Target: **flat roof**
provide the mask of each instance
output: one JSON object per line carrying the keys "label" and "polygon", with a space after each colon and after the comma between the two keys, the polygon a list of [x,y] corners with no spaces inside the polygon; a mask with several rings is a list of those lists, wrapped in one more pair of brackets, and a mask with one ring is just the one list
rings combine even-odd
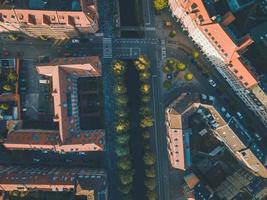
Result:
{"label": "flat roof", "polygon": [[80,0],[34,0],[15,0],[8,2],[1,5],[0,4],[0,9],[5,9],[9,8],[16,9],[20,9],[39,10],[47,10],[56,11],[54,10],[63,11],[81,11],[81,4]]}

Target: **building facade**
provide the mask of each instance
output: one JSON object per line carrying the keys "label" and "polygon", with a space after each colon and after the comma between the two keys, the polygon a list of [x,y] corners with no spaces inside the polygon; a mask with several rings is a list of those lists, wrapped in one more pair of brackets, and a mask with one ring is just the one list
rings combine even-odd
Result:
{"label": "building facade", "polygon": [[[228,31],[228,26],[236,19],[230,11],[223,16],[219,16],[215,13],[211,12],[208,8],[212,6],[212,3],[207,4],[207,2],[200,0],[188,0],[184,1],[178,0],[168,0],[172,14],[181,24],[183,29],[187,32],[189,37],[200,49],[203,55],[205,55],[210,62],[222,76],[240,98],[247,106],[251,110],[256,114],[263,123],[267,126],[267,114],[266,110],[267,106],[266,101],[267,97],[257,82],[257,78],[252,71],[252,68],[246,60],[242,57],[242,53],[253,41],[249,34],[248,34],[237,40],[233,38],[232,34]],[[249,93],[253,93],[258,99],[261,102],[262,106],[258,105]]]}
{"label": "building facade", "polygon": [[0,190],[5,191],[50,191],[60,192],[67,191],[72,191],[78,195],[80,194],[91,195],[91,199],[102,200],[107,200],[107,176],[105,170],[94,170],[83,168],[69,168],[47,167],[33,167],[11,166],[0,166]]}
{"label": "building facade", "polygon": [[259,176],[267,178],[267,170],[265,166],[265,155],[255,142],[254,143],[251,137],[244,127],[233,117],[226,117],[225,115],[221,114],[217,106],[206,104],[200,101],[199,94],[190,94],[184,93],[178,97],[175,101],[168,106],[165,111],[166,115],[167,140],[169,157],[172,167],[183,170],[190,167],[190,159],[189,136],[188,129],[189,131],[188,118],[195,113],[200,114],[206,121],[207,127],[213,132],[214,136],[224,144],[241,164]]}
{"label": "building facade", "polygon": [[85,130],[80,127],[80,121],[78,95],[78,83],[77,85],[78,78],[85,77],[97,77],[101,76],[101,64],[99,58],[95,56],[90,57],[60,58],[52,60],[48,63],[42,63],[37,66],[37,70],[40,74],[51,77],[52,83],[52,95],[54,111],[54,122],[58,124],[59,130],[20,129],[20,127],[9,132],[4,144],[5,148],[16,150],[20,149],[39,150],[48,150],[60,152],[70,152],[93,151],[103,151],[105,144],[105,133],[103,129]]}
{"label": "building facade", "polygon": [[62,39],[76,37],[80,34],[96,33],[99,29],[98,22],[97,4],[95,0],[85,1],[87,0],[80,0],[78,1],[74,0],[66,2],[61,0],[57,1],[49,0],[42,0],[38,1],[30,0],[17,0],[7,3],[0,3],[0,32],[22,32],[33,37],[45,37],[58,39]]}

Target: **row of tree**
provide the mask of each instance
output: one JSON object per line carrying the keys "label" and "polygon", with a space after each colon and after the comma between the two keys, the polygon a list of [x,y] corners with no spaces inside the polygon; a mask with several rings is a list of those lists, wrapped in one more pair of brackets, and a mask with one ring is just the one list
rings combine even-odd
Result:
{"label": "row of tree", "polygon": [[116,134],[116,143],[115,152],[117,156],[117,164],[119,179],[119,186],[118,188],[122,196],[122,199],[129,200],[133,199],[131,194],[133,178],[133,171],[131,158],[129,146],[129,142],[130,136],[128,131],[129,127],[128,114],[128,98],[126,94],[127,90],[125,85],[124,74],[126,70],[126,66],[124,62],[120,60],[114,60],[112,63],[112,72],[115,78],[114,92],[116,96],[116,119],[114,127]]}
{"label": "row of tree", "polygon": [[145,180],[144,184],[146,187],[146,195],[149,200],[157,200],[156,185],[156,173],[155,164],[156,160],[155,156],[150,147],[150,134],[151,130],[150,130],[153,125],[153,120],[151,106],[151,90],[150,79],[151,75],[150,70],[150,61],[146,56],[142,55],[134,62],[136,68],[139,72],[139,78],[141,82],[141,86],[140,88],[142,96],[141,99],[141,103],[139,111],[140,117],[140,126],[142,130],[144,149],[144,153],[143,158],[145,166]]}

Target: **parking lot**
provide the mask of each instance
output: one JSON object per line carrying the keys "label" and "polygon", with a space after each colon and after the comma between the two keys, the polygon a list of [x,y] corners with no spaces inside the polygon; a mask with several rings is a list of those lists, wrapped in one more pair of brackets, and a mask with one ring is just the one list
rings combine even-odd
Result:
{"label": "parking lot", "polygon": [[36,61],[28,59],[26,60],[20,60],[20,74],[19,85],[20,83],[19,91],[21,96],[22,108],[22,118],[25,120],[33,120],[52,121],[53,111],[53,105],[50,93],[51,84],[47,84],[49,81],[45,84],[40,83],[40,80],[47,80],[50,78],[38,74],[36,70]]}

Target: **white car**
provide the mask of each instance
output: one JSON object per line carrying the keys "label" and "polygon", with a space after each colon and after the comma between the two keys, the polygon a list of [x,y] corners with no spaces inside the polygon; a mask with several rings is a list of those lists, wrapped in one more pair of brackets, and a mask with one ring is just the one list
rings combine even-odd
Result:
{"label": "white car", "polygon": [[257,133],[255,133],[255,135],[258,141],[261,141],[262,139],[262,137]]}
{"label": "white car", "polygon": [[72,43],[77,43],[81,42],[77,39],[72,39],[72,41],[71,39]]}
{"label": "white car", "polygon": [[236,113],[239,118],[239,119],[243,119],[243,115],[239,112]]}
{"label": "white car", "polygon": [[210,79],[208,80],[209,84],[213,87],[216,87],[217,85],[214,80]]}

